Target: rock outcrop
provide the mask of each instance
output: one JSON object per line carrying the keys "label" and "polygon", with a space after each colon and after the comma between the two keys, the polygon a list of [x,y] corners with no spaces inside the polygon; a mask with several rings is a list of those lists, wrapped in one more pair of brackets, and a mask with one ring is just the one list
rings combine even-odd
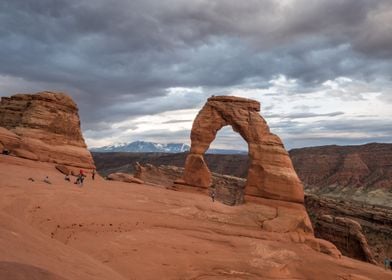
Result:
{"label": "rock outcrop", "polygon": [[144,182],[141,180],[129,174],[117,172],[118,173],[113,173],[107,176],[107,180],[118,181],[122,182],[131,183],[143,184]]}
{"label": "rock outcrop", "polygon": [[86,146],[81,131],[77,105],[70,97],[62,93],[44,92],[40,92],[35,94],[19,94],[9,97],[2,97],[0,104],[0,150],[8,149],[12,155],[38,161],[51,162],[65,165],[90,169],[95,168],[92,157]]}
{"label": "rock outcrop", "polygon": [[353,201],[343,200],[339,200],[311,195],[306,195],[305,204],[314,228],[316,237],[322,238],[334,243],[344,255],[364,261],[381,263],[392,254],[392,241],[390,237],[392,236],[392,208],[365,204]]}
{"label": "rock outcrop", "polygon": [[211,174],[204,159],[204,153],[208,150],[209,146],[216,136],[218,130],[227,125],[231,125],[234,131],[238,132],[248,144],[249,150],[249,167],[247,181],[245,189],[245,194],[252,196],[286,201],[291,202],[303,203],[304,198],[303,187],[294,169],[288,154],[283,145],[279,137],[271,133],[266,122],[259,114],[260,108],[259,102],[252,100],[243,98],[228,96],[209,97],[208,101],[200,111],[193,124],[191,135],[191,150],[186,160],[183,180],[176,183],[206,189],[212,184]]}
{"label": "rock outcrop", "polygon": [[366,261],[375,264],[377,263],[374,258],[363,232],[361,225],[357,222],[351,219],[342,217],[337,217],[330,215],[322,215],[318,217],[317,221],[314,225],[315,230],[318,232],[320,238],[328,240],[334,243],[341,250],[344,255],[364,261]]}
{"label": "rock outcrop", "polygon": [[159,167],[149,164],[142,165],[138,161],[134,165],[134,177],[144,181],[147,183],[166,187],[170,187],[173,183],[178,177],[182,176],[183,172],[183,168],[172,166],[159,166]]}
{"label": "rock outcrop", "polygon": [[352,199],[359,201],[377,205],[392,206],[392,144],[384,144],[373,143],[369,144],[356,146],[326,146],[296,149],[290,150],[290,155],[298,175],[304,184],[306,192],[318,195],[326,195],[331,197]]}
{"label": "rock outcrop", "polygon": [[[245,179],[227,175],[223,175],[216,173],[211,173],[212,177],[212,185],[214,186],[214,190],[210,189],[210,192],[214,191],[215,197],[216,200],[230,206],[242,204],[244,199],[244,188],[246,181]],[[133,175],[137,178],[146,182],[147,183],[157,185],[164,186],[170,189],[177,189],[172,185],[176,179],[182,177],[184,173],[184,168],[164,165],[156,166],[149,164],[142,165],[136,162],[135,167],[136,173]]]}

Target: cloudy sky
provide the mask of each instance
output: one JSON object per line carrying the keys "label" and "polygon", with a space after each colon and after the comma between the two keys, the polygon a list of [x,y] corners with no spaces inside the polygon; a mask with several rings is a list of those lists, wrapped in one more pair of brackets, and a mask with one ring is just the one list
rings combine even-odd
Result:
{"label": "cloudy sky", "polygon": [[[261,102],[261,112],[274,132],[282,138],[287,148],[332,144],[358,144],[370,142],[392,142],[392,0],[282,0],[278,1],[268,0],[115,0],[1,0],[0,5],[0,96],[48,90],[64,91],[70,94],[78,104],[85,138],[90,147],[137,140],[189,143],[189,135],[193,119],[208,97],[212,95],[234,95],[256,99]],[[217,148],[247,148],[242,139],[229,128],[221,129],[213,145]]]}

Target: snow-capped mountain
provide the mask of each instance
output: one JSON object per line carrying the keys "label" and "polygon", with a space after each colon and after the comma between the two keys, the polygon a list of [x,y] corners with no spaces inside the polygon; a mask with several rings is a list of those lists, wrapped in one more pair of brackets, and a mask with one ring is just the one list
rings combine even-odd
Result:
{"label": "snow-capped mountain", "polygon": [[[105,146],[97,148],[91,148],[90,151],[95,152],[123,152],[146,153],[150,152],[167,153],[179,153],[186,152],[190,150],[190,146],[186,144],[180,143],[174,143],[164,144],[142,141],[136,141],[129,143],[120,143],[112,145]],[[247,154],[247,151],[238,150],[220,149],[209,149],[206,153],[215,154]]]}
{"label": "snow-capped mountain", "polygon": [[95,152],[151,152],[174,153],[178,153],[185,152],[190,150],[190,146],[186,144],[180,143],[175,143],[163,144],[150,142],[140,141],[137,141],[129,143],[122,143],[96,148],[91,148],[90,151]]}

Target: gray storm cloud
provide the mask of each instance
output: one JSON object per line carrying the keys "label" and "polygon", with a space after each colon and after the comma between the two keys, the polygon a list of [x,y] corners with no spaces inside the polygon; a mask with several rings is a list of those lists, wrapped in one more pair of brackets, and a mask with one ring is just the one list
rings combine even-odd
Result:
{"label": "gray storm cloud", "polygon": [[[36,1],[4,0],[0,2],[0,95],[9,95],[15,93],[9,91],[29,91],[49,89],[63,90],[68,92],[78,101],[85,130],[93,130],[131,117],[199,106],[206,97],[217,92],[229,92],[233,88],[267,88],[270,80],[279,75],[296,80],[303,93],[321,86],[326,81],[343,76],[375,83],[380,85],[391,80],[392,66],[392,33],[390,29],[392,22],[392,2],[387,0],[369,1],[365,0],[275,1],[210,1],[202,0],[188,1],[168,0],[164,1],[140,0],[129,1],[45,0]],[[197,88],[203,90],[188,93],[183,97],[174,101],[167,97],[170,88]],[[384,92],[383,97],[388,103],[391,99],[390,94]],[[99,129],[92,134],[99,138]]]}

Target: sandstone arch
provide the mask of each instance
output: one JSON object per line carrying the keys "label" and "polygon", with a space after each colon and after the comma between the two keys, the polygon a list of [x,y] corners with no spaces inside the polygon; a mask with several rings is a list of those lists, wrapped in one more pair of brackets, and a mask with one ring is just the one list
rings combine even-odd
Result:
{"label": "sandstone arch", "polygon": [[260,111],[260,103],[256,101],[249,99],[230,96],[219,96],[209,98],[207,102],[201,110],[194,121],[191,134],[191,149],[186,161],[184,174],[182,180],[185,185],[207,189],[211,184],[211,174],[204,160],[203,156],[216,136],[217,132],[223,127],[227,125],[231,125],[234,131],[238,132],[248,144],[249,158],[249,168],[247,182],[245,188],[245,194],[258,197],[303,203],[304,199],[303,187],[293,167],[291,160],[280,139],[277,135],[271,133],[266,122],[258,112]]}

